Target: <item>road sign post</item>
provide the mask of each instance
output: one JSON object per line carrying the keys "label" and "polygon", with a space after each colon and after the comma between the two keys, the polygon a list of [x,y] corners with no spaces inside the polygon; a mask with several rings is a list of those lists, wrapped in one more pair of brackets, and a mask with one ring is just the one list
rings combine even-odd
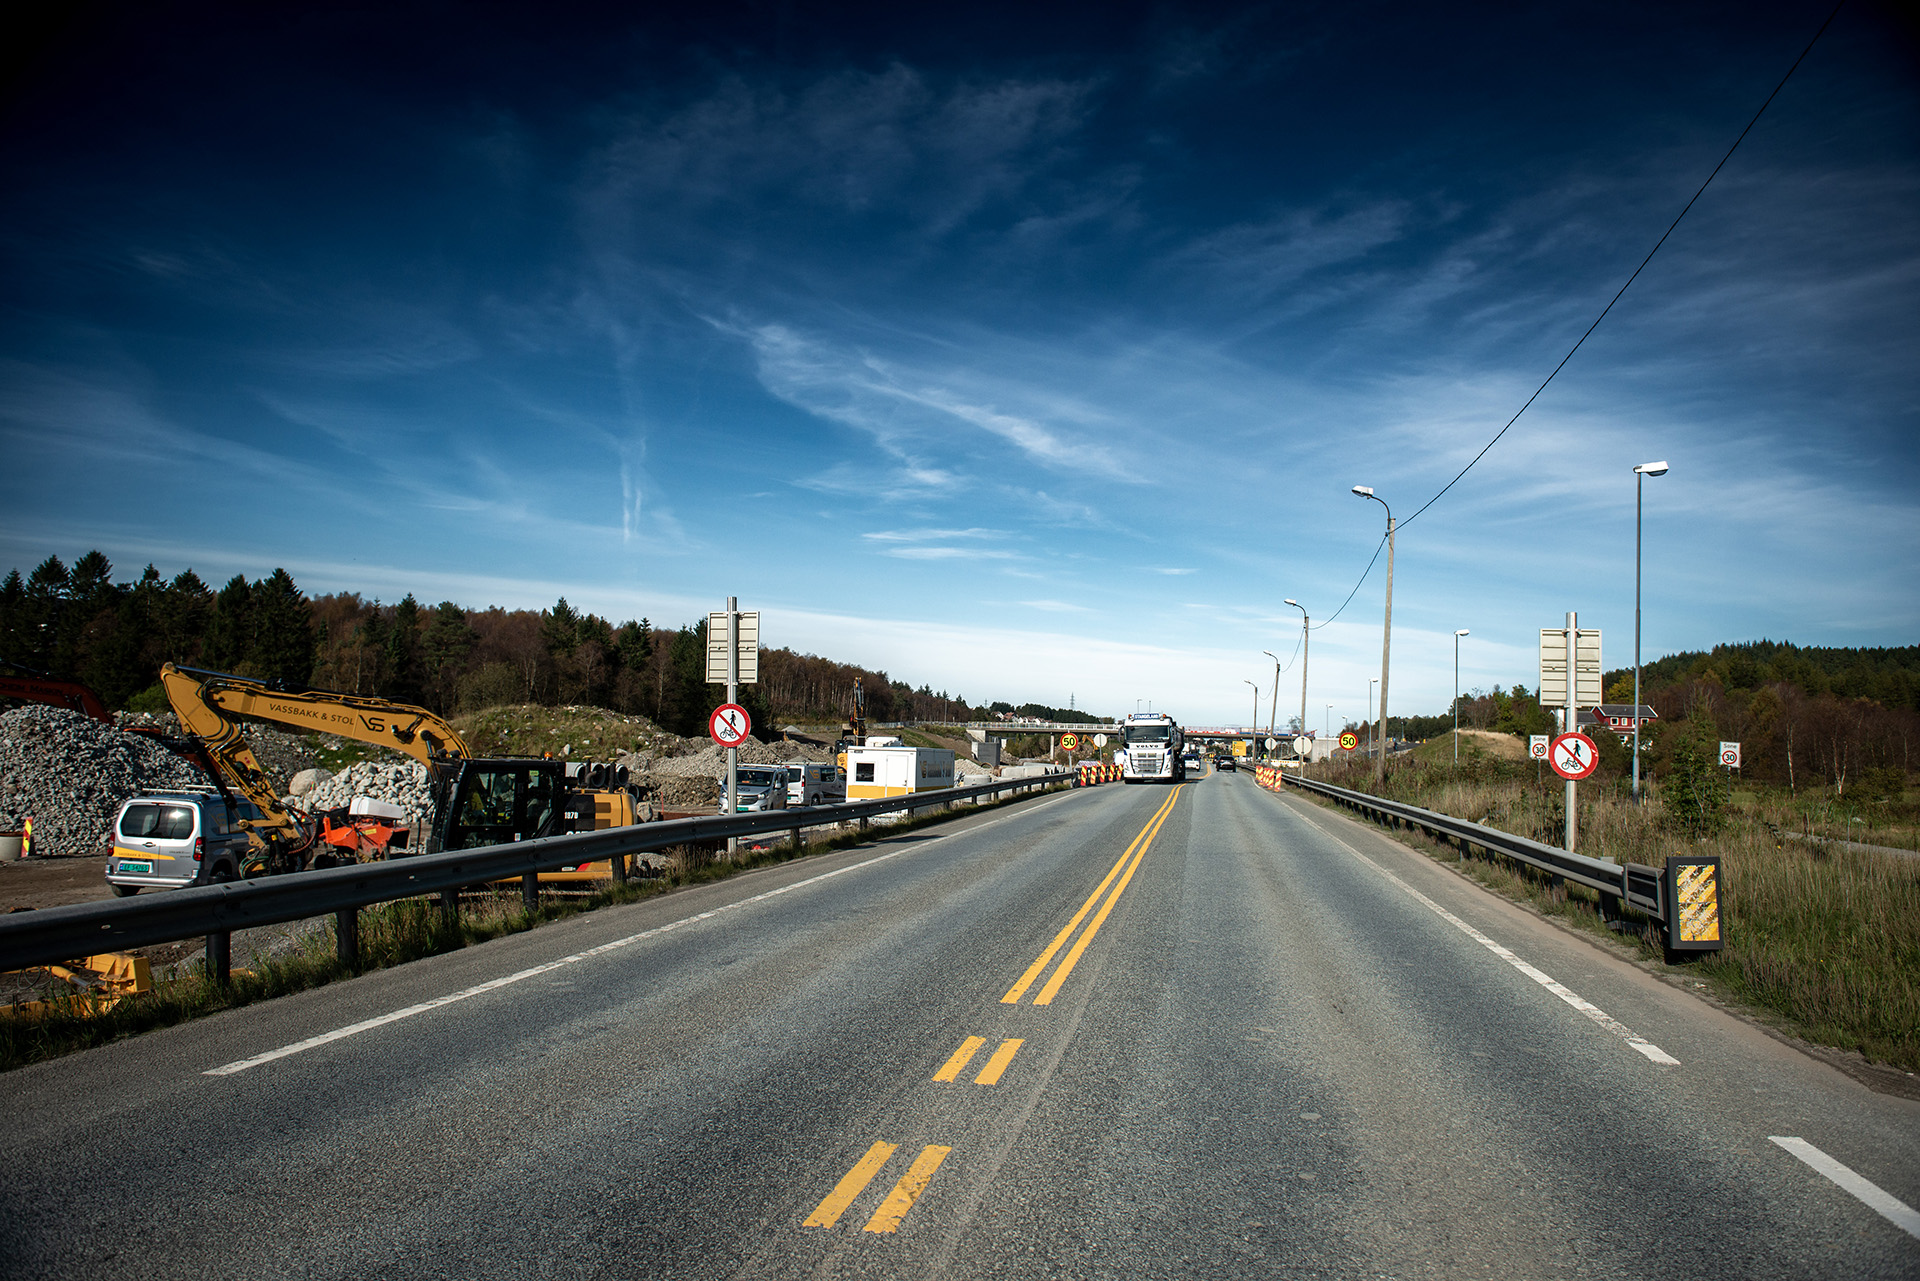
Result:
{"label": "road sign post", "polygon": [[[1582,705],[1595,706],[1601,704],[1601,632],[1597,629],[1579,629],[1576,612],[1568,611],[1563,629],[1541,629],[1539,706],[1545,708],[1558,704],[1562,708],[1561,738],[1578,733],[1577,708]],[[1565,849],[1574,852],[1577,838],[1577,811],[1576,780],[1561,770],[1559,762],[1550,755],[1549,762],[1565,779]]]}
{"label": "road sign post", "polygon": [[[740,612],[736,597],[728,597],[726,610],[710,612],[707,636],[707,683],[725,683],[728,707],[737,707],[739,684],[757,683],[759,620],[758,611]],[[737,812],[738,784],[738,743],[746,738],[744,730],[739,739],[728,745],[724,811],[730,815]],[[738,838],[729,838],[728,850],[730,857],[738,848]]]}

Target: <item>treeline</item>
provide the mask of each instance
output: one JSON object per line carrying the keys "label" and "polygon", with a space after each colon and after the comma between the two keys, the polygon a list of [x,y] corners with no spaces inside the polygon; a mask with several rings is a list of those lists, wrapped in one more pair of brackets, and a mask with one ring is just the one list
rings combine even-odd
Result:
{"label": "treeline", "polygon": [[1004,717],[1070,724],[1114,724],[1114,718],[1096,716],[1081,709],[1061,709],[1030,702],[1017,707],[1004,701],[996,701],[989,704],[986,710],[990,715],[986,719],[996,719]]}
{"label": "treeline", "polygon": [[[1717,683],[1722,689],[1755,691],[1764,687],[1790,686],[1812,699],[1830,695],[1843,700],[1868,699],[1888,709],[1920,710],[1920,646],[1889,648],[1847,648],[1801,647],[1788,642],[1759,641],[1715,646],[1711,651],[1671,654],[1641,666],[1642,692],[1705,682]],[[1628,668],[1607,672],[1605,680],[1609,701],[1631,702],[1632,670]]]}
{"label": "treeline", "polygon": [[[51,556],[24,579],[16,568],[0,585],[0,660],[85,681],[114,709],[161,710],[166,704],[157,679],[163,662],[208,668],[292,686],[309,686],[424,705],[444,715],[510,703],[583,704],[642,714],[677,734],[703,734],[711,711],[724,700],[724,687],[705,683],[706,620],[666,631],[643,618],[619,623],[575,610],[563,597],[550,610],[469,610],[450,601],[424,607],[410,594],[392,605],[346,593],[307,598],[283,568],[253,582],[238,574],[216,592],[189,569],[167,580],[151,565],[134,581],[115,583],[109,559],[93,550],[68,567]],[[741,690],[757,728],[795,721],[838,720],[852,714],[854,678],[863,682],[869,721],[979,719],[965,698],[891,679],[889,674],[785,649],[762,649],[760,683]]]}

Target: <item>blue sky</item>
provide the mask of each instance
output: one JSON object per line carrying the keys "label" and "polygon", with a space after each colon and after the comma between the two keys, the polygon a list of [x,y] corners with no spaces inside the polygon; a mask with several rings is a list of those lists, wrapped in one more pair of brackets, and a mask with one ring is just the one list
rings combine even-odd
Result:
{"label": "blue sky", "polygon": [[[765,641],[867,664],[962,695],[1129,711],[1143,699],[1193,722],[1244,721],[1282,656],[1281,717],[1299,709],[1297,597],[1319,624],[1352,593],[1385,524],[1349,487],[1370,484],[1405,519],[1436,493],[1523,403],[1645,255],[1828,14],[1826,4],[1447,8],[1408,6],[720,9],[690,20],[434,5],[333,13],[158,5],[139,17],[96,10],[35,43],[0,123],[0,443],[11,484],[0,518],[0,563],[22,567],[99,546],[125,575],[148,563],[214,580],[286,566],[306,590],[542,608],[559,596],[611,618],[686,623],[733,595],[762,612]],[[1563,373],[1483,462],[1400,534],[1394,586],[1393,709],[1437,713],[1451,695],[1456,627],[1462,689],[1536,681],[1535,635],[1573,609],[1604,632],[1608,666],[1632,660],[1634,463],[1672,462],[1646,489],[1645,648],[1649,655],[1759,637],[1838,645],[1914,644],[1920,537],[1920,65],[1911,28],[1865,0],[1847,6],[1661,253]],[[1309,723],[1360,717],[1379,658],[1384,561],[1313,641]]]}

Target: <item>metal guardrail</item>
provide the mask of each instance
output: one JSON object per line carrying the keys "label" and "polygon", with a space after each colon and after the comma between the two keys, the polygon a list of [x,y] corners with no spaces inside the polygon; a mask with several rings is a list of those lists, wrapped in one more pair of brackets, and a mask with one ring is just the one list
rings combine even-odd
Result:
{"label": "metal guardrail", "polygon": [[1274,766],[1256,766],[1255,775],[1262,786],[1278,792],[1286,785],[1314,793],[1383,821],[1418,828],[1438,839],[1449,840],[1463,849],[1471,845],[1597,891],[1603,920],[1621,920],[1623,904],[1654,920],[1664,932],[1666,949],[1673,952],[1717,951],[1724,945],[1720,922],[1720,872],[1718,856],[1669,857],[1664,868],[1593,858],[1431,810],[1308,779]]}
{"label": "metal guardrail", "polygon": [[79,957],[207,935],[209,960],[223,972],[227,938],[233,931],[334,913],[339,917],[339,946],[345,960],[356,951],[356,910],[383,901],[433,894],[699,842],[772,833],[798,834],[802,829],[919,810],[1016,791],[1048,788],[1074,779],[1061,771],[1038,776],[880,799],[752,813],[663,821],[466,850],[454,851],[175,890],[149,896],[55,907],[0,916],[0,971],[58,963]]}

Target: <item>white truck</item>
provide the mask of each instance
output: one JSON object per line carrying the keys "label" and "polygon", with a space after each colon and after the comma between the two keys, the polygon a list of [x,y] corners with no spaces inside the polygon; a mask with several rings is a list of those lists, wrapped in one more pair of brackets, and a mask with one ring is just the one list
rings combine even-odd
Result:
{"label": "white truck", "polygon": [[1135,713],[1126,716],[1121,726],[1124,748],[1122,777],[1125,782],[1156,781],[1176,782],[1185,781],[1182,730],[1171,717],[1163,713]]}

